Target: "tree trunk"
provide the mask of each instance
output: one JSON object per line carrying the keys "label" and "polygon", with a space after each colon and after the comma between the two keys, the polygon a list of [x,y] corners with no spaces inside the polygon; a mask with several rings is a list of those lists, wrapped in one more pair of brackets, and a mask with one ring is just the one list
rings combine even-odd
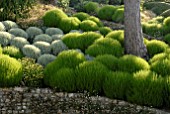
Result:
{"label": "tree trunk", "polygon": [[132,54],[138,56],[143,57],[143,58],[147,56],[147,50],[145,44],[144,46],[144,42],[142,32],[141,26],[140,11],[140,0],[124,0],[125,9],[124,16],[125,32],[125,41],[124,39],[125,45],[125,53],[128,54]]}

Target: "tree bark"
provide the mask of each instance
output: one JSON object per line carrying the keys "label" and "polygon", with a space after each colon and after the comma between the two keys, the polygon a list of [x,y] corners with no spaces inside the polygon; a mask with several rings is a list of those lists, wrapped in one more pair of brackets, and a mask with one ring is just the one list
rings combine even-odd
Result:
{"label": "tree bark", "polygon": [[131,54],[145,58],[147,55],[147,50],[145,45],[144,44],[143,35],[141,27],[140,9],[140,0],[124,0],[125,9],[124,16],[125,32],[125,37],[124,35],[125,39],[124,41],[125,45],[125,53],[127,54]]}

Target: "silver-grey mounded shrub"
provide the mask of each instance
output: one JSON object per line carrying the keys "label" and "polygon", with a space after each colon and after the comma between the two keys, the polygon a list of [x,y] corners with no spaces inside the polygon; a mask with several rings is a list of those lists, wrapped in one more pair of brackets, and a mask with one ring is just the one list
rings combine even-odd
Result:
{"label": "silver-grey mounded shrub", "polygon": [[47,34],[51,36],[57,34],[59,34],[63,35],[63,31],[61,29],[57,28],[47,28],[45,32]]}
{"label": "silver-grey mounded shrub", "polygon": [[1,21],[0,24],[0,31],[5,31],[5,27]]}
{"label": "silver-grey mounded shrub", "polygon": [[59,34],[55,34],[57,35],[53,35],[51,36],[53,41],[56,40],[61,40],[61,39],[63,35]]}
{"label": "silver-grey mounded shrub", "polygon": [[46,34],[39,34],[41,35],[37,35],[34,39],[33,42],[42,41],[50,43],[52,42],[52,40],[51,36],[50,36]]}
{"label": "silver-grey mounded shrub", "polygon": [[30,45],[28,44],[24,46],[22,50],[24,55],[31,58],[37,59],[41,54],[41,50],[33,45]]}
{"label": "silver-grey mounded shrub", "polygon": [[42,54],[49,53],[51,52],[51,47],[49,43],[47,42],[42,41],[38,41],[33,44],[33,45],[39,48],[40,49]]}
{"label": "silver-grey mounded shrub", "polygon": [[40,28],[36,27],[30,27],[26,29],[26,31],[28,35],[29,39],[31,39],[31,40],[36,36],[42,34],[43,34],[43,32]]}
{"label": "silver-grey mounded shrub", "polygon": [[45,67],[45,66],[56,59],[56,56],[55,56],[51,54],[44,54],[42,55],[38,58],[37,63],[38,63]]}
{"label": "silver-grey mounded shrub", "polygon": [[9,34],[10,33],[17,37],[23,37],[27,39],[28,38],[28,34],[22,29],[18,28],[13,28],[9,30]]}
{"label": "silver-grey mounded shrub", "polygon": [[13,28],[18,28],[18,26],[15,22],[8,20],[2,22],[6,29],[8,31]]}
{"label": "silver-grey mounded shrub", "polygon": [[80,30],[72,30],[68,33],[73,33],[77,32],[80,33],[84,33]]}
{"label": "silver-grey mounded shrub", "polygon": [[3,46],[7,46],[11,41],[11,40],[14,36],[7,32],[1,31],[0,32],[0,44]]}
{"label": "silver-grey mounded shrub", "polygon": [[56,40],[54,41],[53,41],[51,45],[52,51],[53,54],[56,55],[62,51],[69,49],[68,48],[63,42],[62,40]]}
{"label": "silver-grey mounded shrub", "polygon": [[11,40],[10,45],[12,45],[20,49],[21,51],[22,49],[26,44],[30,44],[29,43],[25,38],[21,37],[15,37]]}

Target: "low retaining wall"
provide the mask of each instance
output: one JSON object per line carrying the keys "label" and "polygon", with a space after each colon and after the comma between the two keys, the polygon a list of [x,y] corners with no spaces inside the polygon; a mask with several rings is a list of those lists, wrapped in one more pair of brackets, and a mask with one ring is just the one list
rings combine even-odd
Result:
{"label": "low retaining wall", "polygon": [[14,87],[16,88],[12,88],[4,89],[6,88],[0,89],[0,114],[95,114],[93,113],[99,114],[97,113],[104,114],[140,114],[169,114],[169,113],[154,109],[142,106],[140,106],[128,103],[123,101],[117,100],[113,100],[103,97],[95,96],[90,97],[88,94],[74,93],[70,93],[56,92],[50,89],[46,88],[38,89],[40,88],[36,88],[30,89],[31,88],[26,88]]}

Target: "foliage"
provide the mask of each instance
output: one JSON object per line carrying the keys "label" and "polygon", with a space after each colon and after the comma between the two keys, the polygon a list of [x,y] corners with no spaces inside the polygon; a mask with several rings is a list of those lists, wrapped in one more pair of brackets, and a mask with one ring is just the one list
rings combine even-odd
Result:
{"label": "foliage", "polygon": [[99,31],[103,36],[105,36],[112,31],[112,29],[108,27],[101,27],[100,26]]}
{"label": "foliage", "polygon": [[4,46],[8,46],[6,45],[10,44],[11,40],[13,37],[14,36],[10,34],[10,33],[2,31],[0,31],[0,45]]}
{"label": "foliage", "polygon": [[90,18],[90,15],[86,13],[82,12],[77,12],[79,13],[75,13],[73,16],[73,17],[77,17],[80,21],[82,21],[88,18],[89,16]]}
{"label": "foliage", "polygon": [[62,40],[60,39],[64,36],[60,34],[55,34],[57,35],[53,35],[51,36],[52,40],[53,41],[58,40]]}
{"label": "foliage", "polygon": [[75,30],[79,29],[79,26],[81,22],[77,17],[71,17],[67,18],[63,18],[60,23],[59,27],[65,32],[63,33],[67,33],[71,31],[71,30]]}
{"label": "foliage", "polygon": [[109,0],[109,4],[114,5],[119,5],[123,3],[123,0]]}
{"label": "foliage", "polygon": [[22,49],[26,44],[30,44],[29,43],[25,38],[19,37],[15,37],[11,40],[10,45],[11,45],[16,47],[20,49],[21,51]]}
{"label": "foliage", "polygon": [[164,19],[163,24],[169,28],[170,26],[170,17],[168,17]]}
{"label": "foliage", "polygon": [[0,31],[5,31],[6,29],[2,22],[0,22]]}
{"label": "foliage", "polygon": [[166,34],[168,35],[164,36],[163,40],[168,44],[170,45],[170,34]]}
{"label": "foliage", "polygon": [[42,87],[43,85],[43,79],[44,75],[43,72],[44,70],[42,66],[36,63],[35,64],[35,60],[30,58],[25,57],[21,59],[21,61],[23,68],[23,76],[22,81],[23,81],[25,86],[32,87]]}
{"label": "foliage", "polygon": [[23,37],[27,39],[28,38],[28,34],[23,30],[19,28],[12,28],[14,29],[10,29],[9,32],[11,34],[12,34],[17,37]]}
{"label": "foliage", "polygon": [[50,10],[46,12],[42,19],[43,19],[44,23],[45,26],[52,27],[58,27],[59,24],[62,18],[67,18],[68,17],[62,10],[55,8],[57,9]]}
{"label": "foliage", "polygon": [[129,89],[131,89],[131,86],[133,75],[129,73],[125,72],[111,72],[111,74],[110,72],[106,78],[105,78],[103,86],[104,92],[107,97],[115,99],[115,98],[117,99],[121,99],[126,100],[126,96],[128,92]]}
{"label": "foliage", "polygon": [[115,13],[116,9],[116,7],[111,5],[106,5],[102,7],[101,7],[98,12],[98,16],[100,19],[107,20],[111,20],[112,19],[112,15]]}
{"label": "foliage", "polygon": [[109,69],[113,71],[116,71],[118,66],[118,60],[120,60],[116,57],[112,55],[107,54],[103,55],[100,55],[98,56],[93,60],[101,63],[104,65]]}
{"label": "foliage", "polygon": [[164,52],[163,53],[159,53],[154,55],[149,61],[150,64],[151,62],[151,64],[155,62],[164,60],[165,59],[169,59],[169,57],[170,57],[168,53]]}
{"label": "foliage", "polygon": [[17,86],[21,81],[23,72],[22,71],[22,66],[20,62],[15,59],[10,57],[7,55],[0,55],[0,86],[3,87]]}
{"label": "foliage", "polygon": [[98,62],[92,61],[88,61],[84,62],[80,64],[79,65],[76,69],[76,85],[78,90],[81,91],[87,90],[88,91],[93,94],[94,93],[101,93],[102,91],[103,80],[104,80],[107,75],[108,71],[108,70],[105,66]]}
{"label": "foliage", "polygon": [[153,40],[149,41],[146,45],[149,56],[152,57],[156,54],[163,52],[168,48],[168,45],[165,43],[161,41],[157,40]]}
{"label": "foliage", "polygon": [[99,5],[97,2],[87,2],[84,7],[84,8],[87,13],[93,13],[91,14],[96,13],[97,13],[97,12]]}
{"label": "foliage", "polygon": [[116,10],[113,16],[112,15],[112,20],[117,23],[123,23],[124,21],[124,8],[120,8],[116,9]]}
{"label": "foliage", "polygon": [[38,59],[37,62],[38,63],[43,66],[46,67],[44,66],[48,66],[46,65],[50,63],[56,59],[56,56],[55,56],[51,54],[45,54],[41,55]]}
{"label": "foliage", "polygon": [[149,106],[160,107],[163,105],[163,94],[162,94],[164,90],[163,87],[164,86],[162,82],[163,82],[161,77],[159,77],[156,73],[149,71],[143,70],[134,74],[134,77],[132,81],[132,86],[130,90],[128,95],[128,99],[129,101],[137,103],[141,105],[145,105]]}
{"label": "foliage", "polygon": [[98,25],[94,22],[90,20],[85,20],[81,22],[80,25],[80,29],[84,31],[94,31],[98,30]]}
{"label": "foliage", "polygon": [[100,20],[100,19],[94,16],[91,16],[89,17],[85,20],[90,20],[95,22],[98,26],[99,27],[103,27],[103,24]]}
{"label": "foliage", "polygon": [[68,49],[68,47],[64,44],[62,40],[56,40],[52,42],[51,45],[52,53],[55,55],[57,55],[61,52]]}
{"label": "foliage", "polygon": [[91,1],[96,2],[100,4],[108,4],[109,2],[109,0],[93,0]]}
{"label": "foliage", "polygon": [[[85,0],[79,0],[79,3],[75,5],[74,4],[74,9],[78,12],[85,12],[84,6],[87,5],[85,4],[89,2]],[[71,1],[72,1],[73,0],[71,0]]]}
{"label": "foliage", "polygon": [[129,73],[133,73],[140,70],[146,70],[150,69],[150,67],[147,61],[142,58],[132,55],[125,55],[119,59],[118,68],[120,71],[129,72]]}
{"label": "foliage", "polygon": [[117,57],[119,57],[123,55],[123,49],[120,43],[116,40],[115,40],[108,38],[101,38],[97,40],[90,46],[89,46],[85,52],[85,53],[95,57],[96,56],[106,54],[111,54]]}
{"label": "foliage", "polygon": [[24,46],[22,50],[23,54],[28,57],[36,59],[41,55],[41,50],[33,45],[30,45],[28,44]]}
{"label": "foliage", "polygon": [[33,44],[33,45],[37,47],[41,50],[41,54],[50,53],[51,53],[51,45],[47,42],[42,41],[38,41]]}
{"label": "foliage", "polygon": [[13,28],[18,28],[18,26],[15,22],[8,20],[1,22],[4,24],[6,31],[8,31]]}
{"label": "foliage", "polygon": [[30,27],[26,29],[26,31],[30,40],[33,40],[35,36],[42,34],[43,34],[43,32],[40,28],[36,27]]}
{"label": "foliage", "polygon": [[46,34],[39,34],[41,35],[37,35],[34,39],[33,42],[42,41],[50,43],[52,42],[52,40],[51,36],[50,36]]}
{"label": "foliage", "polygon": [[169,9],[165,11],[160,15],[164,17],[165,17],[165,18],[170,16],[170,9]]}
{"label": "foliage", "polygon": [[4,47],[3,50],[3,54],[9,55],[11,57],[18,59],[23,57],[23,55],[21,51],[17,48],[13,46],[6,46],[8,47]]}
{"label": "foliage", "polygon": [[70,0],[57,0],[57,4],[58,6],[63,8],[66,9],[69,7]]}
{"label": "foliage", "polygon": [[49,27],[51,28],[47,28],[45,31],[45,34],[48,34],[49,36],[58,35],[63,35],[63,31],[61,29],[57,28]]}

